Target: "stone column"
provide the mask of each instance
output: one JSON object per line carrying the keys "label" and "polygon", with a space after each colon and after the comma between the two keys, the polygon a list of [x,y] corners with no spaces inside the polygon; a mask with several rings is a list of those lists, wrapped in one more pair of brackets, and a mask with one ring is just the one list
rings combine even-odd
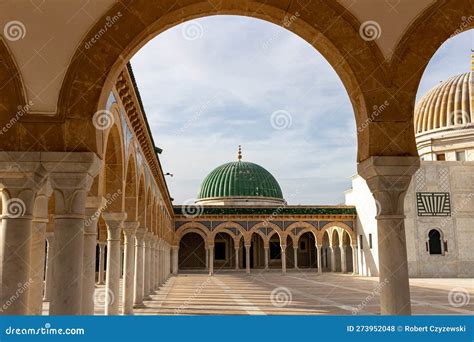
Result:
{"label": "stone column", "polygon": [[150,293],[154,293],[154,291],[156,288],[156,254],[157,236],[153,234],[151,244],[151,250],[150,271]]}
{"label": "stone column", "polygon": [[212,276],[214,272],[214,245],[210,246],[209,245],[208,251],[209,249],[209,275],[211,275]]}
{"label": "stone column", "polygon": [[209,252],[208,248],[205,248],[205,255],[206,253],[205,260],[205,266],[208,271],[209,269]]}
{"label": "stone column", "polygon": [[135,247],[135,266],[134,289],[134,307],[143,307],[144,287],[144,239],[147,228],[141,227],[136,230]]}
{"label": "stone column", "polygon": [[46,232],[47,245],[46,262],[46,266],[45,287],[43,301],[49,302],[50,301],[53,283],[53,271],[54,249],[54,232]]}
{"label": "stone column", "polygon": [[73,152],[59,153],[53,152],[42,157],[46,160],[42,163],[50,173],[49,180],[55,192],[55,205],[54,228],[56,249],[54,265],[54,284],[50,307],[50,315],[80,315],[82,311],[82,303],[84,247],[84,227],[86,198],[94,178],[98,173],[102,163],[94,153]]}
{"label": "stone column", "polygon": [[250,274],[250,251],[251,245],[245,245],[246,253],[246,273],[249,274]]}
{"label": "stone column", "polygon": [[298,245],[293,245],[294,257],[294,269],[298,269]]}
{"label": "stone column", "polygon": [[385,157],[377,156],[366,159],[358,165],[358,172],[365,180],[375,199],[377,206],[377,223],[379,266],[381,315],[410,315],[411,311],[405,229],[404,222],[404,198],[412,177],[418,168],[420,162],[418,157]]}
{"label": "stone column", "polygon": [[97,236],[97,225],[100,215],[100,211],[105,203],[105,199],[102,197],[88,197],[86,201],[86,212],[85,210],[86,217],[84,225],[84,255],[83,276],[82,315],[94,315],[94,299],[96,271],[96,258]]}
{"label": "stone column", "polygon": [[335,247],[334,246],[330,246],[331,260],[331,270],[332,272],[336,272],[337,268],[336,266],[336,262]]}
{"label": "stone column", "polygon": [[358,269],[357,252],[357,246],[355,245],[351,245],[352,253],[353,270],[353,274],[358,274]]}
{"label": "stone column", "polygon": [[2,191],[2,216],[0,232],[0,303],[3,307],[0,315],[28,315],[28,294],[32,281],[30,277],[32,223],[35,195],[44,183],[46,174],[40,163],[40,153],[6,152],[0,152],[0,187]]}
{"label": "stone column", "polygon": [[173,246],[172,249],[172,257],[173,271],[172,269],[173,275],[177,275],[178,273],[178,258],[179,246]]}
{"label": "stone column", "polygon": [[344,245],[340,245],[339,248],[340,248],[341,262],[341,272],[343,273],[347,273],[347,265],[346,254],[346,250]]}
{"label": "stone column", "polygon": [[318,273],[322,273],[322,246],[318,246],[316,243],[317,262]]}
{"label": "stone column", "polygon": [[161,285],[160,274],[161,267],[160,266],[161,259],[160,258],[160,248],[161,240],[158,238],[157,237],[156,244],[156,250],[155,265],[156,263],[155,270],[155,277],[156,287],[157,291],[159,289]]}
{"label": "stone column", "polygon": [[151,300],[150,293],[150,282],[151,256],[152,238],[153,234],[151,232],[147,232],[145,236],[145,240],[144,253],[145,258],[144,259],[145,264],[144,265],[144,300]]}
{"label": "stone column", "polygon": [[121,280],[123,278],[124,268],[125,259],[124,258],[124,246],[125,245],[121,244],[120,249],[120,276]]}
{"label": "stone column", "polygon": [[42,315],[42,302],[44,290],[44,276],[46,232],[46,228],[48,221],[48,203],[52,190],[48,183],[46,183],[37,194],[34,204],[32,227],[32,233],[30,242],[31,254],[31,259],[30,278],[31,284],[29,289],[28,306],[28,315]]}
{"label": "stone column", "polygon": [[265,264],[264,266],[265,270],[269,271],[269,246],[264,246],[264,260]]}
{"label": "stone column", "polygon": [[107,226],[107,261],[106,284],[106,292],[105,315],[118,315],[119,313],[120,274],[121,252],[120,245],[121,247],[121,236],[123,223],[127,216],[126,212],[117,212],[113,213],[101,213]]}
{"label": "stone column", "polygon": [[239,249],[241,248],[237,247],[236,247],[234,248],[235,252],[235,270],[239,270]]}
{"label": "stone column", "polygon": [[139,225],[139,222],[133,221],[124,222],[123,228],[124,236],[124,273],[123,278],[122,297],[122,301],[123,305],[122,312],[125,315],[129,315],[133,314],[133,307],[134,285],[135,263],[135,241],[136,231]]}
{"label": "stone column", "polygon": [[282,269],[282,273],[285,274],[286,274],[286,245],[281,245],[281,255]]}
{"label": "stone column", "polygon": [[105,279],[104,275],[105,271],[105,252],[106,242],[99,241],[98,243],[99,247],[99,263],[98,280],[98,284],[101,285],[105,284]]}

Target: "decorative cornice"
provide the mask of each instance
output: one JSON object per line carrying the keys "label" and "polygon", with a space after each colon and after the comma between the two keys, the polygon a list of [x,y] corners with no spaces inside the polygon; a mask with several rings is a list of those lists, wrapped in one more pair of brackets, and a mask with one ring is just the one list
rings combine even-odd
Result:
{"label": "decorative cornice", "polygon": [[141,99],[133,74],[131,67],[127,63],[127,68],[122,71],[117,79],[115,87],[125,110],[132,130],[138,142],[146,160],[150,170],[155,179],[160,191],[164,196],[165,202],[171,217],[173,212],[171,198],[163,173],[159,160],[155,152],[155,147]]}

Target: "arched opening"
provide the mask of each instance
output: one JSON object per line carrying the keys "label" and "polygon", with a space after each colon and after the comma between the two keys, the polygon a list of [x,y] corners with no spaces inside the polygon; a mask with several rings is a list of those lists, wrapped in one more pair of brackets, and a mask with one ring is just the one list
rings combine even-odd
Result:
{"label": "arched opening", "polygon": [[[249,261],[251,269],[256,268],[265,268],[265,247],[264,249],[265,244],[263,238],[257,233],[252,233],[250,240],[251,244],[250,249],[250,259]],[[247,264],[247,259],[246,250],[244,244],[244,239],[241,239],[241,245],[240,252],[242,263],[241,268],[245,269]]]}
{"label": "arched opening", "polygon": [[214,271],[217,272],[221,269],[235,268],[235,257],[234,240],[232,236],[228,233],[224,232],[219,232],[221,233],[216,234],[214,241]]}
{"label": "arched opening", "polygon": [[443,254],[442,241],[442,235],[438,229],[431,229],[428,234],[428,250],[430,255],[441,255]]}
{"label": "arched opening", "polygon": [[293,243],[292,239],[289,234],[286,237],[286,246],[285,250],[286,262],[286,267],[289,268],[295,268],[295,255]]}
{"label": "arched opening", "polygon": [[122,142],[117,125],[113,125],[110,129],[107,141],[105,156],[104,173],[104,189],[103,196],[108,199],[107,205],[104,210],[107,212],[122,212],[123,181],[123,149]]}
{"label": "arched opening", "polygon": [[321,254],[322,262],[322,270],[325,271],[329,271],[331,266],[331,259],[330,242],[329,233],[327,229],[323,234],[322,241],[322,248]]}
{"label": "arched opening", "polygon": [[268,242],[269,240],[269,268],[278,269],[282,268],[282,263],[281,242],[280,237],[277,232],[273,232],[270,236]]}
{"label": "arched opening", "polygon": [[206,270],[206,255],[205,242],[203,238],[200,234],[193,232],[187,232],[181,239],[179,245],[178,266],[179,270]]}
{"label": "arched opening", "polygon": [[334,272],[340,272],[341,270],[341,257],[340,240],[338,231],[335,228],[332,232],[331,257],[331,270]]}
{"label": "arched opening", "polygon": [[354,268],[353,267],[353,256],[350,237],[347,231],[346,230],[342,230],[342,249],[343,253],[341,253],[341,262],[345,263],[344,264],[344,268],[343,271],[346,272],[353,272]]}
{"label": "arched opening", "polygon": [[317,255],[316,244],[313,232],[304,232],[300,237],[298,241],[298,268],[317,268],[317,260],[318,256]]}
{"label": "arched opening", "polygon": [[135,156],[131,154],[129,157],[126,174],[125,189],[125,208],[127,211],[127,221],[137,221],[137,182],[136,169]]}

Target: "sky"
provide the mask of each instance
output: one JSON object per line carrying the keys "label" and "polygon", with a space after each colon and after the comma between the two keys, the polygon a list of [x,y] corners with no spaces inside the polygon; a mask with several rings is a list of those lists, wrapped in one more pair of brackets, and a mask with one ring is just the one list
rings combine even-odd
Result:
{"label": "sky", "polygon": [[[163,32],[148,43],[132,58],[131,62],[155,143],[164,152],[159,156],[164,173],[170,172],[174,176],[166,178],[174,204],[188,203],[196,198],[202,179],[216,167],[224,163],[236,160],[238,145],[242,145],[243,160],[257,163],[272,173],[281,186],[285,198],[290,205],[308,205],[344,204],[344,191],[351,187],[350,177],[356,172],[356,129],[353,110],[346,91],[339,77],[321,54],[301,38],[279,26],[258,19],[236,16],[213,16],[189,21]],[[452,75],[469,71],[472,34],[467,32],[453,38],[440,48],[426,69],[418,94],[421,95],[438,83]]]}

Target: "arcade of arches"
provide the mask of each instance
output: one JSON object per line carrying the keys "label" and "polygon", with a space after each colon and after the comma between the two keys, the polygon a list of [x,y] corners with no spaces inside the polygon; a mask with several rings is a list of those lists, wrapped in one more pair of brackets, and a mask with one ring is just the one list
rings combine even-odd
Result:
{"label": "arcade of arches", "polygon": [[[93,2],[75,1],[5,2],[0,5],[1,22],[4,27],[0,41],[0,125],[1,129],[0,180],[2,195],[2,221],[0,235],[0,300],[3,314],[39,314],[43,298],[50,301],[50,313],[57,315],[88,314],[92,312],[96,274],[102,282],[105,268],[106,298],[105,314],[119,314],[119,281],[123,277],[122,308],[128,315],[169,277],[171,269],[208,267],[210,272],[223,268],[270,268],[307,267],[319,270],[352,271],[357,247],[350,224],[355,219],[352,213],[314,208],[315,212],[279,212],[268,220],[254,213],[213,213],[205,208],[203,215],[182,224],[180,208],[172,205],[155,146],[128,61],[145,43],[164,30],[189,19],[218,14],[245,15],[272,22],[294,32],[320,51],[336,71],[346,88],[354,109],[357,124],[358,170],[381,207],[377,217],[380,277],[387,284],[381,290],[381,314],[411,314],[404,226],[403,197],[419,162],[413,127],[413,112],[417,90],[424,68],[436,50],[451,36],[473,26],[474,21],[462,19],[474,12],[474,2],[467,0],[401,0],[396,5],[383,1],[275,1],[251,0],[199,1],[148,1],[108,0]],[[381,28],[375,37],[364,35],[363,25],[374,20]],[[391,104],[375,115],[371,110],[387,101]],[[20,36],[6,28],[19,22]],[[287,17],[296,16],[289,26]],[[104,255],[104,243],[107,247],[106,261]]]}

